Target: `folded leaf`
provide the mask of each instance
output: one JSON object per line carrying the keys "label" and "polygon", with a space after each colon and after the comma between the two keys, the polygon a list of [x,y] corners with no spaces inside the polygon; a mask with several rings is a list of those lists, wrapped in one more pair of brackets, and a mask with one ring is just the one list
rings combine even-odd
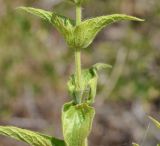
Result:
{"label": "folded leaf", "polygon": [[85,48],[89,46],[92,42],[95,37],[96,37],[97,33],[101,30],[106,26],[112,23],[117,22],[123,20],[129,20],[138,21],[142,21],[144,20],[135,17],[121,14],[112,14],[114,15],[102,16],[98,17],[84,21],[78,26],[76,27],[75,31],[75,35],[78,36],[75,41],[75,44],[77,48]]}
{"label": "folded leaf", "polygon": [[[98,63],[94,65],[89,69],[82,70],[81,81],[81,97],[77,96],[76,83],[76,79],[75,74],[72,75],[69,80],[67,84],[68,86],[69,95],[73,98],[74,102],[77,103],[84,102],[90,104],[94,103],[95,95],[96,97],[96,92],[98,76],[97,71],[102,70],[100,69],[111,67],[110,65],[101,63]],[[78,99],[81,98],[81,101]]]}
{"label": "folded leaf", "polygon": [[85,103],[77,105],[75,105],[71,102],[66,104],[63,106],[62,116],[63,130],[64,139],[66,143],[67,146],[86,146],[87,140],[87,138],[90,133],[95,112],[94,108],[93,108],[89,106]]}
{"label": "folded leaf", "polygon": [[53,137],[38,133],[39,132],[35,132],[28,130],[19,128],[10,126],[0,126],[0,134],[6,136],[8,136],[17,140],[25,142],[33,146],[65,146],[65,144],[63,140],[60,140]]}
{"label": "folded leaf", "polygon": [[155,119],[151,117],[149,117],[155,125],[159,128],[160,128],[160,122],[159,122]]}

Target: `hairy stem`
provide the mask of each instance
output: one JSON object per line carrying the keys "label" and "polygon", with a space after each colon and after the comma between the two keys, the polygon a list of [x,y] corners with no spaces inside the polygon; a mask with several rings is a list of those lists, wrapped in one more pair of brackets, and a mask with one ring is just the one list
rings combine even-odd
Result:
{"label": "hairy stem", "polygon": [[[78,48],[75,48],[75,63],[76,77],[76,86],[77,90],[76,88],[77,92],[78,103],[81,102],[81,54],[80,50],[82,49]],[[79,25],[81,22],[81,16],[82,18],[81,14],[82,16],[81,11],[81,6],[76,6],[76,25]]]}
{"label": "hairy stem", "polygon": [[[77,93],[78,98],[77,96],[78,100],[77,98],[78,103],[81,103],[82,98],[81,91],[82,93],[81,88],[81,48],[75,48],[75,58],[76,74],[76,86],[78,94]],[[82,13],[81,6],[77,5],[76,8],[76,25],[79,25],[81,22],[82,17]],[[83,146],[88,146],[87,138],[82,145]]]}
{"label": "hairy stem", "polygon": [[76,25],[79,25],[81,23],[82,15],[82,11],[81,6],[77,5],[76,8]]}
{"label": "hairy stem", "polygon": [[76,78],[77,84],[76,82],[77,89],[80,89],[81,87],[81,54],[80,49],[75,49],[75,60],[76,72],[76,76],[77,80]]}

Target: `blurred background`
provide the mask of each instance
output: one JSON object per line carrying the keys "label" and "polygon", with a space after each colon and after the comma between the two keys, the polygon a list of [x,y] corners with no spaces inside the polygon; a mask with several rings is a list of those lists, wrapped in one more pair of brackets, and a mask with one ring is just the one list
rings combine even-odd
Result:
{"label": "blurred background", "polygon": [[[82,55],[82,66],[85,68],[90,66],[97,62],[103,62],[113,65],[112,69],[103,70],[100,75],[98,87],[98,94],[94,106],[96,109],[96,115],[93,126],[92,132],[89,138],[89,142],[91,146],[131,146],[132,141],[139,143],[143,146],[155,146],[160,140],[160,133],[150,121],[147,116],[150,115],[160,121],[160,20],[160,0],[91,0],[84,7],[83,11],[84,19],[106,14],[119,13],[123,13],[133,15],[145,19],[145,22],[120,22],[106,28],[97,36],[94,42],[90,47],[83,50]],[[50,25],[36,17],[25,13],[16,11],[15,8],[19,6],[31,6],[56,11],[63,15],[75,18],[75,9],[72,4],[65,1],[57,0],[0,0],[0,125],[11,125],[43,132],[49,134],[62,138],[61,125],[61,108],[64,103],[70,100],[67,93],[66,87],[66,83],[70,74],[74,73],[74,55],[72,51],[68,49],[63,39],[57,31]],[[0,136],[0,146],[9,146],[13,145],[20,146],[27,146],[26,144],[4,137]]]}

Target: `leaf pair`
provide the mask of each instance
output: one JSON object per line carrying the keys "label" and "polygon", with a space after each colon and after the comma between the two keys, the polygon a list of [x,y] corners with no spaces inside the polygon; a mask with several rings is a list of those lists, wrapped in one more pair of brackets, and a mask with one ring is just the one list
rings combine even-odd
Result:
{"label": "leaf pair", "polygon": [[[127,20],[142,21],[144,20],[135,17],[121,14],[115,14],[106,16],[102,16],[91,19],[86,20],[81,23],[77,26],[75,25],[75,21],[68,18],[60,15],[54,12],[51,12],[39,9],[28,7],[20,7],[19,9],[23,10],[27,12],[35,15],[45,20],[50,23],[62,34],[65,39],[67,43],[70,48],[78,48],[80,49],[88,47],[92,42],[100,30],[101,30],[106,26],[115,22],[116,22],[123,20]],[[70,0],[76,2],[78,0]]]}
{"label": "leaf pair", "polygon": [[72,75],[69,80],[67,86],[68,84],[68,89],[70,97],[72,97],[74,101],[74,103],[80,103],[84,102],[85,103],[92,104],[94,101],[96,95],[96,91],[97,85],[98,76],[97,72],[102,69],[105,68],[111,67],[110,65],[101,63],[98,63],[94,65],[89,69],[82,70],[81,79],[81,86],[80,91],[77,91],[76,84],[76,78],[75,74]]}
{"label": "leaf pair", "polygon": [[62,117],[63,131],[64,139],[66,143],[67,146],[87,146],[87,137],[89,136],[91,129],[93,120],[95,113],[95,109],[91,107],[87,105],[89,104],[84,103],[77,105],[73,105],[75,104],[71,102],[69,103],[68,103],[63,106]]}
{"label": "leaf pair", "polygon": [[22,141],[31,145],[32,146],[65,146],[65,142],[62,140],[60,140],[56,138],[46,135],[36,132],[35,132],[28,130],[15,127],[9,126],[0,126],[0,134],[6,136],[8,136],[17,140]]}

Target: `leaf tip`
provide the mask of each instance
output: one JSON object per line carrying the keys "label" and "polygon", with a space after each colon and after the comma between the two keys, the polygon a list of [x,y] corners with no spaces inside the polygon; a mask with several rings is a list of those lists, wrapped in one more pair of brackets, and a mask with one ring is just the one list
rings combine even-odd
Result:
{"label": "leaf tip", "polygon": [[107,64],[103,63],[95,63],[97,64],[93,65],[93,69],[94,67],[97,71],[105,68],[112,68],[112,65]]}
{"label": "leaf tip", "polygon": [[143,19],[133,16],[129,16],[131,20],[135,21],[139,21],[142,22],[146,20],[144,19]]}
{"label": "leaf tip", "polygon": [[26,7],[22,6],[18,6],[20,7],[17,7],[14,9],[19,10],[26,10]]}
{"label": "leaf tip", "polygon": [[137,21],[144,22],[145,20],[146,19],[137,18],[136,16],[137,20]]}

